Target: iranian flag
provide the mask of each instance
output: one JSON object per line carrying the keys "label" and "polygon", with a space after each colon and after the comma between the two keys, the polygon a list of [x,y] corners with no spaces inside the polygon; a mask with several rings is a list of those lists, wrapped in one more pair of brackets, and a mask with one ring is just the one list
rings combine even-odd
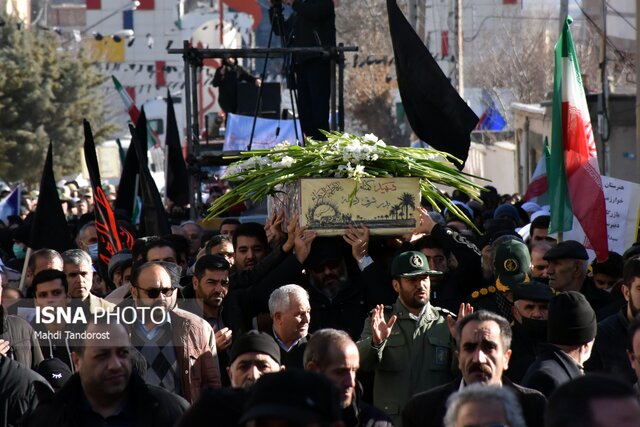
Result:
{"label": "iranian flag", "polygon": [[[132,123],[137,123],[140,115],[140,112],[131,97],[123,87],[116,77],[112,75],[112,79],[117,91],[119,94],[125,106],[130,117]],[[159,137],[155,131],[151,129],[147,121],[147,144],[149,148],[154,147],[160,147],[160,141]]]}
{"label": "iranian flag", "polygon": [[608,256],[608,248],[605,200],[598,166],[596,148],[588,109],[573,41],[569,28],[572,19],[567,17],[559,40],[555,48],[555,66],[551,147],[549,166],[547,170],[551,211],[550,233],[567,231],[572,229],[573,215],[577,219],[586,236],[585,246],[594,250],[599,261],[605,261]]}
{"label": "iranian flag", "polygon": [[543,154],[538,162],[533,174],[528,185],[527,190],[523,198],[524,201],[529,201],[537,203],[539,205],[549,205],[548,196],[547,162],[549,164],[550,156],[549,146],[546,136],[543,149]]}

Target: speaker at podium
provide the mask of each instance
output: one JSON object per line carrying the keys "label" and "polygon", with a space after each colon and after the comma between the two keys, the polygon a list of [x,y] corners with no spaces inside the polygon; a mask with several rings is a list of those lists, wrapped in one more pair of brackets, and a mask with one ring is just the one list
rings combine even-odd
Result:
{"label": "speaker at podium", "polygon": [[[280,110],[281,100],[281,91],[279,82],[262,82],[262,97],[260,107],[258,111],[258,116],[265,118],[278,119]],[[253,84],[243,82],[238,84],[237,114],[253,116],[255,114],[258,95],[260,89]]]}

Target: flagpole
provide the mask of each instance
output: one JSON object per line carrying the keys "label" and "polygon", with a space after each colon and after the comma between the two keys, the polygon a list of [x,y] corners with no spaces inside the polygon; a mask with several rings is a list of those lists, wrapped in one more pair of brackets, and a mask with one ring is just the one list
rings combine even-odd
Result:
{"label": "flagpole", "polygon": [[168,179],[169,157],[169,151],[168,146],[165,138],[165,143],[163,148],[164,158],[164,181],[163,202],[163,203],[166,209],[167,206],[167,195]]}
{"label": "flagpole", "polygon": [[[136,173],[134,189],[134,194],[132,212],[132,216],[135,212],[137,206],[137,203],[139,187],[139,179],[140,175]],[[136,225],[135,221],[135,217],[132,217],[131,219],[134,226]]]}
{"label": "flagpole", "polygon": [[463,15],[462,0],[456,0],[455,8],[456,41],[457,40],[456,64],[458,84],[458,92],[460,97],[464,99],[464,62],[463,57],[464,53],[463,22]]}
{"label": "flagpole", "polygon": [[30,257],[32,253],[32,249],[28,246],[27,249],[25,256],[25,260],[24,262],[20,280],[19,287],[20,292],[22,292],[24,296],[26,296],[25,287],[25,283],[27,270],[29,262]]}

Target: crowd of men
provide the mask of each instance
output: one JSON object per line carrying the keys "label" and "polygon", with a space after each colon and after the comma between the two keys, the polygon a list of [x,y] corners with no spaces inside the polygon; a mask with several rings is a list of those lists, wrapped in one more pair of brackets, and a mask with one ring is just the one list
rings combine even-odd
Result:
{"label": "crowd of men", "polygon": [[[0,336],[0,425],[54,426],[115,425],[326,426],[636,426],[640,425],[640,243],[619,254],[611,252],[606,262],[589,262],[588,250],[578,241],[558,242],[548,234],[549,212],[533,203],[499,199],[496,190],[488,186],[482,204],[460,198],[454,202],[465,211],[475,227],[446,211],[418,208],[418,226],[406,236],[374,237],[365,225],[350,225],[341,236],[323,237],[298,225],[298,218],[275,211],[264,224],[226,219],[213,231],[192,220],[173,227],[171,236],[138,236],[132,248],[113,254],[103,277],[98,266],[97,230],[89,212],[75,227],[76,248],[59,253],[49,248],[34,250],[26,260],[24,224],[17,220],[2,231],[3,248],[14,247],[13,254],[2,252]],[[19,280],[21,264],[26,268],[22,287]]]}

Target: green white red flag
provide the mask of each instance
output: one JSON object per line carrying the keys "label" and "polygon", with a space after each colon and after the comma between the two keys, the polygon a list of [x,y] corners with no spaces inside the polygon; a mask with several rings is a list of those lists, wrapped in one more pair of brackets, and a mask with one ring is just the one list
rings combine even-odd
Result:
{"label": "green white red flag", "polygon": [[[137,124],[140,114],[140,112],[129,94],[123,87],[116,77],[112,75],[112,80],[125,106],[130,117],[132,123]],[[153,146],[160,147],[160,139],[156,132],[151,128],[147,121],[147,142],[148,148],[155,147]]]}
{"label": "green white red flag", "polygon": [[527,201],[534,202],[541,206],[549,204],[548,195],[547,165],[550,160],[550,153],[549,144],[546,136],[543,146],[543,153],[536,167],[528,185],[526,193],[523,197],[523,201]]}
{"label": "green white red flag", "polygon": [[569,26],[573,19],[567,17],[559,40],[555,48],[555,66],[550,164],[547,170],[551,211],[550,233],[567,231],[572,229],[573,215],[577,219],[587,238],[586,247],[594,250],[599,261],[605,261],[608,256],[608,247],[605,199],[597,159],[596,147],[579,67]]}

